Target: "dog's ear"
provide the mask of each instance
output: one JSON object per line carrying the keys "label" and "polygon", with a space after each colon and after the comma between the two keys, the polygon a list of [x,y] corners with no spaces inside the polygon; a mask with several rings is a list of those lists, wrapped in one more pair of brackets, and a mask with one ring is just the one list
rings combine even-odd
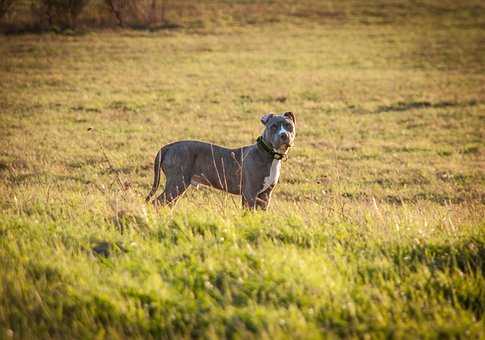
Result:
{"label": "dog's ear", "polygon": [[261,117],[261,121],[263,125],[266,125],[270,119],[274,116],[274,114],[270,112],[271,113],[266,114]]}
{"label": "dog's ear", "polygon": [[294,124],[296,124],[296,121],[295,116],[293,112],[285,112],[283,115],[283,116],[288,118],[293,121]]}

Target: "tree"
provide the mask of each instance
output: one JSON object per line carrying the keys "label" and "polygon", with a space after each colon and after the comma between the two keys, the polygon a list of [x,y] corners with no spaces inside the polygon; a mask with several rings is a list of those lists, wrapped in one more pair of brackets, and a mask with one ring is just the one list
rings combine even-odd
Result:
{"label": "tree", "polygon": [[120,27],[124,27],[125,26],[124,19],[125,13],[129,8],[131,5],[131,1],[129,0],[105,0],[105,3],[109,9],[116,19]]}

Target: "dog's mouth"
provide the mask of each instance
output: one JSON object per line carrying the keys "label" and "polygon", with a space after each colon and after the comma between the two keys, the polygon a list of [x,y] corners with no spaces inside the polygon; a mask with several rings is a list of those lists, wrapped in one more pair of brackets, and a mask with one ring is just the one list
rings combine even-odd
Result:
{"label": "dog's mouth", "polygon": [[284,154],[288,151],[289,148],[293,146],[293,144],[291,143],[284,143],[280,145],[276,150],[278,152]]}

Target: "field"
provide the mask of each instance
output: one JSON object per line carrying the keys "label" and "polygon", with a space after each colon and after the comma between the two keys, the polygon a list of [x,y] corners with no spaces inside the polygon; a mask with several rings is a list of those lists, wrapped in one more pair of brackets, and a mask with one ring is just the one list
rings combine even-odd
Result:
{"label": "field", "polygon": [[[351,19],[307,20],[300,18],[248,25],[155,31],[117,30],[90,31],[79,35],[39,34],[0,36],[0,338],[304,338],[484,338],[485,287],[485,177],[484,173],[485,91],[485,10],[478,5],[463,9],[430,10],[404,20],[371,16]],[[241,210],[239,198],[209,189],[191,190],[172,208],[153,209],[142,201],[151,187],[153,159],[161,145],[179,139],[201,139],[233,147],[253,143],[263,128],[258,118],[264,113],[290,111],[297,113],[297,135],[268,212]]]}

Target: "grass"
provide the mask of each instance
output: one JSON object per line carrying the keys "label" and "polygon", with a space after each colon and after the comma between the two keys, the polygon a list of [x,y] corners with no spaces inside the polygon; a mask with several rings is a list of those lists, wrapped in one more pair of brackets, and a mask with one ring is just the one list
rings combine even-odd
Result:
{"label": "grass", "polygon": [[[448,11],[443,9],[414,18],[394,21],[390,12],[383,21],[371,16],[322,22],[292,20],[245,26],[192,31],[104,31],[75,36],[49,34],[0,37],[0,281],[0,338],[169,338],[176,337],[279,338],[364,337],[381,338],[483,338],[485,241],[483,151],[485,56],[483,48],[483,16],[474,16],[464,10]],[[297,113],[297,140],[283,171],[269,212],[242,212],[238,198],[207,189],[190,190],[174,209],[153,210],[142,202],[152,183],[152,160],[161,145],[177,139],[202,139],[229,146],[252,143],[261,131],[259,117],[266,112],[291,110]]]}

